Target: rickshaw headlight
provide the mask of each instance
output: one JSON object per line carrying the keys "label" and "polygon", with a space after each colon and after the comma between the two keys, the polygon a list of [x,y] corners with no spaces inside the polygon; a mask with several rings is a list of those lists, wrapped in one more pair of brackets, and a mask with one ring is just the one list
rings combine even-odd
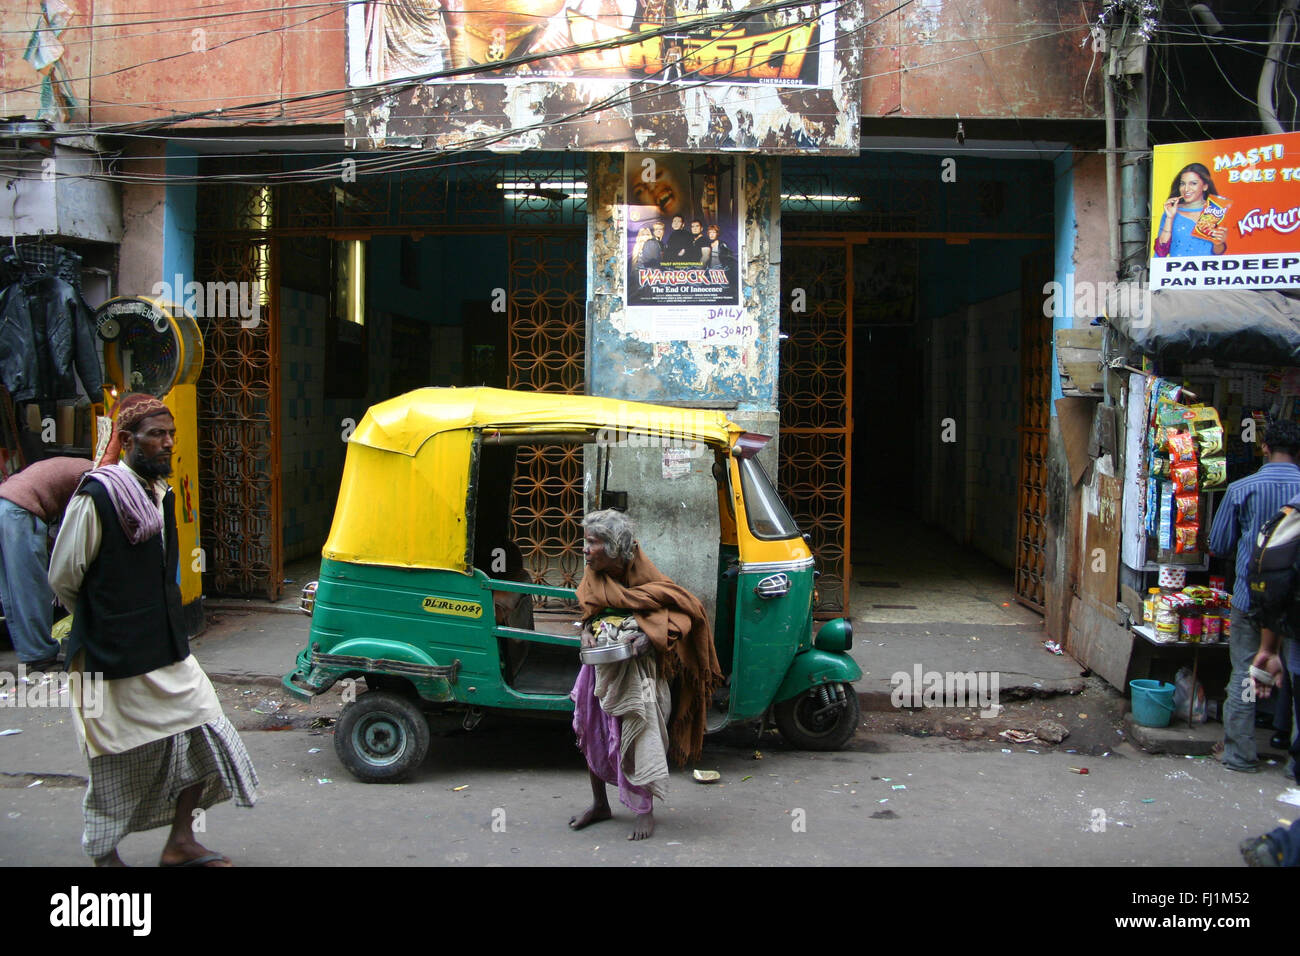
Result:
{"label": "rickshaw headlight", "polygon": [[847,618],[838,618],[826,622],[819,630],[814,640],[814,646],[821,650],[836,652],[844,652],[850,650],[852,646],[853,630],[851,621]]}
{"label": "rickshaw headlight", "polygon": [[314,609],[318,581],[311,581],[302,588],[299,610],[311,617]]}

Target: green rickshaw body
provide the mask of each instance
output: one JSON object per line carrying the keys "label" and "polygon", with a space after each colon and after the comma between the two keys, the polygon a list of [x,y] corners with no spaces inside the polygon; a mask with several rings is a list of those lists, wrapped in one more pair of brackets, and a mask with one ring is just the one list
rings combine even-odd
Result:
{"label": "green rickshaw body", "polygon": [[[475,535],[490,543],[501,528],[484,515],[509,503],[478,495],[506,453],[514,464],[514,445],[538,443],[591,444],[612,430],[656,437],[700,442],[713,449],[719,511],[718,572],[714,621],[715,643],[728,688],[710,712],[709,729],[772,712],[783,735],[813,749],[837,749],[855,728],[859,705],[850,684],[862,674],[848,653],[852,628],[845,619],[826,642],[812,634],[816,571],[813,555],[754,456],[766,438],[750,435],[718,413],[583,397],[473,389],[422,389],[371,408],[350,439],[334,520],[324,549],[319,579],[304,590],[303,610],[311,615],[310,639],[282,684],[293,695],[307,700],[341,681],[365,679],[367,692],[346,707],[338,725],[343,728],[349,708],[359,708],[347,731],[351,744],[335,739],[348,770],[366,780],[394,780],[409,772],[412,752],[428,746],[428,732],[409,734],[421,708],[536,712],[560,717],[573,711],[563,670],[579,671],[576,629],[553,634],[532,626],[532,598],[575,601],[574,589],[540,585],[475,566]],[[494,597],[501,594],[529,610],[527,626],[505,624]],[[546,680],[521,680],[522,664],[531,656],[555,666]]]}
{"label": "green rickshaw body", "polygon": [[[487,708],[572,711],[572,702],[565,696],[519,692],[503,682],[489,580],[481,570],[471,576],[451,571],[376,567],[323,560],[316,590],[308,647],[298,654],[296,671],[284,679],[285,688],[301,699],[320,693],[339,680],[372,674],[407,680],[422,700],[432,703],[457,703]],[[535,634],[544,642],[570,643],[576,652],[579,641]]]}

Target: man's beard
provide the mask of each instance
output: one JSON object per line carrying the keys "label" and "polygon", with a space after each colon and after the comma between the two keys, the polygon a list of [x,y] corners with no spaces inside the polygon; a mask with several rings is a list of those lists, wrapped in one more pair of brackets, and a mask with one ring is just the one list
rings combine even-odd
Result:
{"label": "man's beard", "polygon": [[148,481],[170,477],[172,473],[172,467],[169,455],[166,459],[154,459],[146,458],[138,450],[133,452],[128,461],[129,466],[140,476]]}

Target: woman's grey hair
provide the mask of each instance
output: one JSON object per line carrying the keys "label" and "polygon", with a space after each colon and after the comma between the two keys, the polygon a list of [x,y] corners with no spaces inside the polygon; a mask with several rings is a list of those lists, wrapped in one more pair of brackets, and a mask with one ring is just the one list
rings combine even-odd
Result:
{"label": "woman's grey hair", "polygon": [[583,523],[585,531],[596,536],[604,542],[607,553],[616,560],[626,563],[631,561],[635,557],[636,551],[635,529],[632,521],[625,513],[612,509],[593,511],[585,517]]}

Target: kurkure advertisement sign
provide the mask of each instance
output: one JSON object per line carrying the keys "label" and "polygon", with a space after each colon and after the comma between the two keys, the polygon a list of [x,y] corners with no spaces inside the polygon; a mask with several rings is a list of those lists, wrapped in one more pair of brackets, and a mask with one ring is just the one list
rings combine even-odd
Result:
{"label": "kurkure advertisement sign", "polygon": [[1153,160],[1150,280],[1153,292],[1165,289],[1261,289],[1300,288],[1300,133],[1278,134],[1155,146]]}

